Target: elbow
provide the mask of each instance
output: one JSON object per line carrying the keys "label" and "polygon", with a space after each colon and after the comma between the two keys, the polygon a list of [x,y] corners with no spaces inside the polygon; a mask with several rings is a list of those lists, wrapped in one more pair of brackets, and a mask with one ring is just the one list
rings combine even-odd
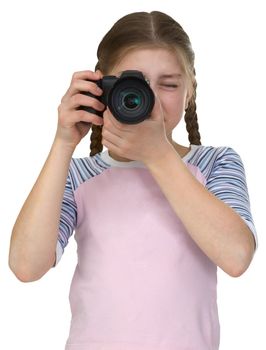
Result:
{"label": "elbow", "polygon": [[8,262],[8,266],[11,271],[19,281],[26,283],[27,282],[31,282],[35,280],[36,280],[32,274],[32,269],[29,268],[29,266],[26,266],[24,259],[21,259],[19,254],[11,247],[10,248]]}
{"label": "elbow", "polygon": [[245,265],[237,265],[232,268],[231,269],[231,270],[227,272],[231,277],[236,277],[234,278],[242,276],[247,269],[249,265],[249,264]]}
{"label": "elbow", "polygon": [[15,266],[9,259],[9,267],[15,276],[19,281],[24,283],[33,282],[41,278],[43,276],[41,275],[37,276],[32,274],[29,269],[24,268],[21,266],[19,267]]}
{"label": "elbow", "polygon": [[40,279],[44,276],[47,271],[37,274],[33,274],[26,270],[19,269],[15,269],[10,266],[11,271],[13,272],[16,277],[20,282],[27,283],[36,281]]}
{"label": "elbow", "polygon": [[25,248],[23,252],[10,244],[10,248],[8,260],[8,265],[10,269],[18,280],[25,283],[29,282],[33,282],[38,280],[42,278],[50,269],[50,268],[54,266],[55,258],[55,253],[46,254],[45,258],[40,258],[37,254],[32,255],[27,252],[25,254]]}
{"label": "elbow", "polygon": [[229,269],[230,270],[226,272],[232,277],[239,277],[243,275],[248,268],[253,258],[254,252],[254,245],[248,245],[244,248],[239,248],[234,260],[231,264]]}
{"label": "elbow", "polygon": [[17,267],[13,266],[11,262],[9,260],[9,267],[10,269],[18,280],[21,282],[27,283],[28,282],[33,282],[34,280],[34,278],[26,271],[20,268],[15,268]]}
{"label": "elbow", "polygon": [[43,266],[38,268],[35,267],[34,270],[32,267],[26,266],[22,264],[14,264],[9,258],[9,267],[10,269],[19,281],[25,283],[32,282],[36,281],[40,279],[49,271],[52,266],[46,267]]}

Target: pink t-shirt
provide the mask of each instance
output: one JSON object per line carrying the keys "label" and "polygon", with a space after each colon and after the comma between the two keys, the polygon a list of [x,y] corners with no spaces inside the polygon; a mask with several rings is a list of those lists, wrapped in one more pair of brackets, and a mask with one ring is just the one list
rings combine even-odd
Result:
{"label": "pink t-shirt", "polygon": [[[191,238],[147,168],[139,161],[121,162],[111,159],[107,150],[92,157],[72,158],[70,165],[62,206],[57,249],[57,264],[61,257],[70,237],[74,230],[77,243],[78,261],[71,285],[70,298],[72,317],[69,336],[65,350],[217,350],[219,346],[219,335],[220,331],[217,304],[217,267],[201,250]],[[209,190],[237,211],[251,229],[257,243],[257,237],[251,214],[248,193],[242,161],[238,155],[231,147],[212,147],[191,145],[191,150],[183,159],[191,173]]]}

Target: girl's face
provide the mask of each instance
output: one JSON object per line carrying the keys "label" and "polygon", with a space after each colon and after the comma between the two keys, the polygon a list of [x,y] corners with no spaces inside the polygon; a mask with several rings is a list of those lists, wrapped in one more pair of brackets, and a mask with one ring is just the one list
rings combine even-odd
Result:
{"label": "girl's face", "polygon": [[175,54],[165,49],[153,48],[144,48],[142,49],[137,49],[126,54],[123,58],[108,74],[118,76],[120,76],[122,71],[129,70],[139,70],[144,74],[145,78],[149,80],[150,86],[159,99],[164,113],[164,118],[166,133],[169,140],[172,144],[172,131],[180,121],[182,118],[189,99],[188,90],[188,82]]}

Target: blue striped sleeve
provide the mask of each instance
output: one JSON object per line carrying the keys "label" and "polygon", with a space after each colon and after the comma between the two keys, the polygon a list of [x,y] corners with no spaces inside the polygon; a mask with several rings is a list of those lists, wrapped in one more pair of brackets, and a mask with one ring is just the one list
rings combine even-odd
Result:
{"label": "blue striped sleeve", "polygon": [[59,231],[57,244],[56,251],[56,257],[55,266],[57,265],[62,255],[70,237],[72,235],[77,222],[77,207],[74,196],[74,192],[72,184],[71,168],[70,167],[68,174],[66,182],[65,189],[62,202],[59,226]]}
{"label": "blue striped sleeve", "polygon": [[250,202],[243,163],[238,153],[233,149],[229,147],[222,147],[214,163],[210,174],[208,177],[206,184],[206,188],[216,196],[227,204],[238,213],[248,226],[254,235],[256,246],[258,245],[257,235],[250,208]]}

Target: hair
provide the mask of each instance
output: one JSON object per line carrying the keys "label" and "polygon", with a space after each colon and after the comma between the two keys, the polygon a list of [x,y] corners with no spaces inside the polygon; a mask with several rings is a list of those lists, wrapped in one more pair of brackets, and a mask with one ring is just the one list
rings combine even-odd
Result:
{"label": "hair", "polygon": [[[98,61],[94,70],[100,69],[104,76],[129,52],[135,49],[146,48],[163,48],[175,53],[188,80],[190,88],[190,98],[186,109],[184,118],[190,144],[201,145],[199,129],[197,118],[196,105],[196,93],[197,83],[195,78],[196,74],[194,66],[195,55],[191,45],[190,39],[181,26],[171,17],[159,11],[154,11],[150,12],[137,12],[129,14],[119,19],[105,35],[99,45],[97,51],[97,55]],[[90,157],[102,151],[103,147],[102,142],[102,126],[92,124],[91,142],[90,146],[91,150]]]}

